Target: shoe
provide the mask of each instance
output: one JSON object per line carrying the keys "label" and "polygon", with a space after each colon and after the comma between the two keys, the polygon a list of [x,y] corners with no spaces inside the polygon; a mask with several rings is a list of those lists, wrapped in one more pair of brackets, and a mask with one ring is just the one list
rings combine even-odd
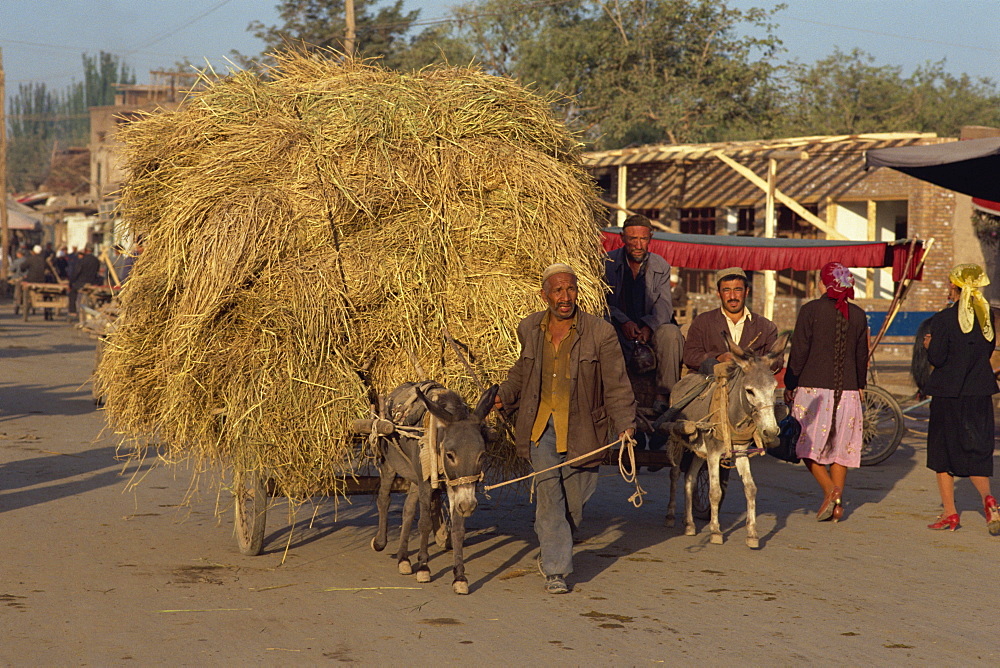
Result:
{"label": "shoe", "polygon": [[842,519],[844,510],[843,505],[840,499],[837,499],[833,510],[832,519],[834,523],[838,522]]}
{"label": "shoe", "polygon": [[929,529],[936,530],[943,530],[954,531],[960,527],[958,514],[953,514],[946,517],[939,517],[938,521],[932,524],[927,525]]}
{"label": "shoe", "polygon": [[536,563],[539,574],[544,578],[547,577],[543,569],[542,564],[541,553],[536,557]]}
{"label": "shoe", "polygon": [[817,521],[824,521],[832,519],[836,506],[840,504],[841,489],[835,485],[826,496],[817,514]]}
{"label": "shoe", "polygon": [[550,594],[563,594],[568,593],[569,590],[563,577],[559,575],[546,576],[545,591]]}
{"label": "shoe", "polygon": [[1000,536],[1000,510],[997,505],[997,501],[992,495],[988,495],[985,500],[984,509],[989,533],[994,536]]}

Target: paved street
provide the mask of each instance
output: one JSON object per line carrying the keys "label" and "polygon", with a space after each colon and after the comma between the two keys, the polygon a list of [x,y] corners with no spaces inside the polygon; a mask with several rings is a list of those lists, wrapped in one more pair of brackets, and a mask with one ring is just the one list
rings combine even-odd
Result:
{"label": "paved street", "polygon": [[[640,475],[648,496],[639,510],[625,501],[632,491],[609,466],[589,510],[586,540],[579,548],[569,596],[545,596],[534,562],[536,550],[527,495],[517,492],[486,499],[472,519],[466,554],[472,594],[461,598],[450,591],[450,554],[433,548],[431,584],[396,574],[391,548],[378,555],[368,547],[376,524],[372,498],[364,496],[300,508],[293,518],[280,500],[270,509],[264,555],[246,558],[236,550],[229,497],[210,472],[193,488],[187,466],[123,464],[89,393],[95,342],[66,323],[14,317],[9,302],[0,305],[0,581],[0,665],[312,665],[345,661],[369,665],[651,665],[1000,665],[998,556],[1000,539],[988,536],[978,497],[966,481],[957,487],[963,527],[953,534],[924,529],[939,511],[932,474],[923,467],[925,422],[914,420],[900,449],[884,464],[851,472],[845,494],[846,519],[837,525],[813,519],[821,497],[806,469],[763,457],[753,459],[762,547],[751,551],[744,543],[742,487],[734,475],[722,512],[726,544],[710,545],[705,531],[693,538],[663,526],[669,471]],[[905,395],[906,376],[893,372],[882,383]]]}

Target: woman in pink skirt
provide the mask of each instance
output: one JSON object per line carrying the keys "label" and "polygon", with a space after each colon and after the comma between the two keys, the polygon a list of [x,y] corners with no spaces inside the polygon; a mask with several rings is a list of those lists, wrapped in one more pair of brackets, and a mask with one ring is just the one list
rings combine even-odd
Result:
{"label": "woman in pink skirt", "polygon": [[868,329],[865,312],[858,306],[847,301],[854,297],[854,279],[850,271],[840,263],[830,262],[821,271],[821,279],[826,289],[825,295],[803,305],[797,317],[785,379],[785,402],[792,406],[791,413],[801,424],[802,429],[796,451],[818,482],[823,492],[823,499],[816,520],[839,520],[843,515],[842,493],[848,468],[857,468],[861,463],[863,413],[861,393],[866,384],[868,349]]}

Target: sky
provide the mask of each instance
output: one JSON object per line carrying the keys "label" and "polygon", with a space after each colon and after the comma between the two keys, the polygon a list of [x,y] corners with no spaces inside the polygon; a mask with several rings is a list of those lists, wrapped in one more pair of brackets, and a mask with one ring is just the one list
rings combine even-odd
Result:
{"label": "sky", "polygon": [[[148,70],[171,67],[185,58],[196,64],[210,63],[224,72],[231,50],[255,56],[264,45],[245,30],[252,20],[277,25],[277,0],[2,0],[0,7],[0,40],[9,98],[21,83],[41,82],[58,91],[82,77],[81,54],[105,51],[119,55],[135,70],[138,83],[149,83]],[[874,55],[876,65],[900,66],[905,76],[925,63],[946,60],[946,71],[1000,81],[1000,0],[784,0],[787,7],[776,15],[777,33],[787,49],[785,57],[809,64],[839,49],[847,53],[857,47]],[[405,9],[421,9],[420,21],[444,18],[456,0],[404,0]],[[769,0],[727,0],[730,7],[745,9],[753,6],[769,8],[779,3]]]}

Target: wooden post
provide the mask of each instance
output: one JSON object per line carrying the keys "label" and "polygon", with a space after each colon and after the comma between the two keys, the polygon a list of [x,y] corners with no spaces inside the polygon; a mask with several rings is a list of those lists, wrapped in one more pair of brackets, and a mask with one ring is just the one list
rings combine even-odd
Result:
{"label": "wooden post", "polygon": [[346,0],[345,5],[345,16],[346,30],[344,46],[344,50],[348,58],[353,58],[355,51],[356,33],[355,10],[354,0]]}
{"label": "wooden post", "polygon": [[[867,217],[867,241],[878,241],[877,212],[877,205],[876,201],[868,200],[866,213]],[[869,268],[866,273],[865,294],[866,298],[873,299],[876,295],[875,286],[877,273],[880,269]]]}
{"label": "wooden post", "polygon": [[618,177],[617,200],[618,209],[617,212],[617,225],[621,228],[627,216],[627,165],[621,164],[618,168]]}
{"label": "wooden post", "polygon": [[3,201],[0,210],[0,258],[0,286],[6,291],[6,282],[9,275],[9,261],[8,256],[10,237],[7,207],[7,134],[5,112],[5,77],[2,56],[2,49],[0,49],[0,197]]}
{"label": "wooden post", "polygon": [[[768,162],[766,201],[764,228],[764,237],[773,239],[775,235],[775,224],[776,208],[775,203],[777,160],[771,157]],[[777,281],[776,280],[776,270],[765,270],[763,274],[764,282],[764,299],[763,316],[769,320],[773,320]]]}

